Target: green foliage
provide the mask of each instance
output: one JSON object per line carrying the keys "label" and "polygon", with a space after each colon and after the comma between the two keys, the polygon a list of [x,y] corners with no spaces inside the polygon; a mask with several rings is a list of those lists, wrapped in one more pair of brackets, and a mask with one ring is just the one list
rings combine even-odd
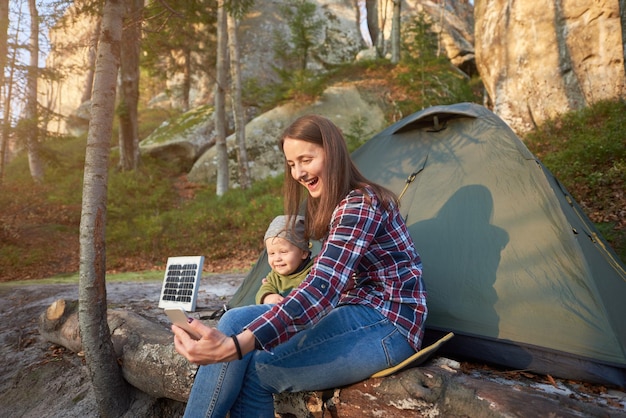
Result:
{"label": "green foliage", "polygon": [[[227,259],[233,255],[233,248],[259,251],[262,247],[262,237],[268,222],[282,211],[281,178],[272,178],[255,184],[248,190],[234,189],[219,197],[215,195],[215,186],[207,186],[200,189],[192,200],[186,201],[172,191],[171,183],[165,182],[161,177],[147,183],[140,181],[141,175],[131,178],[125,173],[120,173],[121,178],[111,182],[107,239],[110,262],[112,266],[127,257],[147,257],[155,264],[163,263],[170,256],[177,254],[206,254],[209,260]],[[153,192],[155,196],[145,196]]]}
{"label": "green foliage", "polygon": [[307,68],[309,54],[317,39],[324,28],[324,20],[316,17],[316,5],[305,0],[290,0],[279,6],[280,13],[284,16],[290,31],[290,36],[286,39],[279,30],[274,32],[274,53],[277,63],[273,68],[283,83],[276,86],[278,94],[283,97],[292,97],[298,94],[317,95],[321,92],[319,77],[312,71]]}
{"label": "green foliage", "polygon": [[350,130],[344,133],[345,138],[350,152],[354,151],[370,139],[376,132],[368,132],[364,129],[367,123],[367,118],[363,116],[356,118],[350,122]]}
{"label": "green foliage", "polygon": [[215,42],[212,36],[215,32],[216,12],[216,2],[205,0],[169,0],[165,2],[147,2],[144,11],[144,36],[142,40],[142,50],[141,65],[153,77],[164,80],[174,72],[183,72],[186,64],[192,73],[215,67]]}
{"label": "green foliage", "polygon": [[581,205],[602,234],[611,244],[622,260],[626,260],[626,233],[623,214],[626,198],[623,193],[626,188],[626,138],[623,127],[626,126],[626,100],[604,101],[546,122],[531,133],[525,136],[525,141],[529,147],[555,176],[559,179]]}
{"label": "green foliage", "polygon": [[626,136],[624,136],[624,115],[626,111],[626,101],[605,101],[576,112],[572,112],[560,119],[548,121],[535,132],[527,136],[527,140],[536,145],[542,154],[542,160],[558,178],[568,178],[575,182],[585,182],[592,188],[607,186],[616,181],[626,183]]}
{"label": "green foliage", "polygon": [[140,142],[162,125],[164,121],[175,120],[180,115],[180,111],[176,110],[169,110],[157,108],[140,108],[138,116],[138,134]]}
{"label": "green foliage", "polygon": [[233,16],[237,19],[242,19],[246,12],[250,10],[254,4],[254,0],[224,0],[224,6],[229,14]]}
{"label": "green foliage", "polygon": [[315,42],[324,27],[324,21],[316,17],[317,5],[306,0],[290,0],[279,6],[279,10],[284,17],[290,30],[290,36],[288,41],[280,41],[281,34],[275,33],[275,53],[278,58],[290,63],[296,62],[296,69],[302,71],[306,69],[309,50],[315,45]]}
{"label": "green foliage", "polygon": [[267,84],[262,84],[255,78],[248,78],[243,80],[242,99],[243,105],[253,105],[259,108],[263,112],[271,109],[274,105],[282,100],[285,94],[286,89],[271,83]]}
{"label": "green foliage", "polygon": [[414,108],[416,101],[421,103],[421,108],[464,102],[481,102],[480,90],[475,88],[476,80],[471,80],[452,65],[444,53],[438,53],[438,40],[436,34],[432,32],[431,24],[426,21],[424,13],[419,13],[414,21],[404,27],[402,64],[406,66],[406,70],[399,74],[397,78],[398,83],[406,88],[407,92],[413,93],[411,99],[399,104],[405,110],[407,102]]}
{"label": "green foliage", "polygon": [[150,133],[150,139],[145,142],[151,144],[158,144],[166,141],[176,135],[198,126],[198,124],[210,117],[213,112],[213,107],[209,105],[202,105],[166,121],[166,123],[162,123]]}

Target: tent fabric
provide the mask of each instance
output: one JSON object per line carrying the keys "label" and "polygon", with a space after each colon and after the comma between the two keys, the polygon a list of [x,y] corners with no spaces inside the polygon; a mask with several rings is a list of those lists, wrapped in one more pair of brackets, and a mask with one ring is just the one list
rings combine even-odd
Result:
{"label": "tent fabric", "polygon": [[[401,195],[401,210],[423,263],[423,275],[428,292],[427,341],[452,332],[456,336],[440,350],[450,356],[566,378],[626,386],[626,274],[624,265],[558,180],[538,161],[504,121],[484,107],[469,102],[452,105],[432,107],[409,116],[382,131],[353,153],[353,159],[364,175]],[[248,286],[255,290],[268,269],[264,253],[231,301],[230,306],[253,303],[246,299]]]}

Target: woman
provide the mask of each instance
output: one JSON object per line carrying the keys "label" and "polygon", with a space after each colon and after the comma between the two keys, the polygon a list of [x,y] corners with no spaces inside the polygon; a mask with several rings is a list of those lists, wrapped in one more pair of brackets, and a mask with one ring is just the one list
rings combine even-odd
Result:
{"label": "woman", "polygon": [[201,340],[193,340],[180,328],[173,326],[176,350],[190,361],[200,365],[187,405],[185,416],[230,417],[274,417],[273,393],[328,389],[358,382],[383,369],[394,366],[420,349],[427,311],[425,291],[421,276],[421,261],[399,211],[397,200],[393,193],[363,177],[351,160],[345,141],[339,129],[324,117],[309,115],[297,119],[282,135],[280,142],[285,158],[285,212],[294,218],[306,194],[306,239],[322,239],[322,247],[307,278],[279,304],[247,306],[226,311],[215,330],[194,319],[190,325],[202,335]]}

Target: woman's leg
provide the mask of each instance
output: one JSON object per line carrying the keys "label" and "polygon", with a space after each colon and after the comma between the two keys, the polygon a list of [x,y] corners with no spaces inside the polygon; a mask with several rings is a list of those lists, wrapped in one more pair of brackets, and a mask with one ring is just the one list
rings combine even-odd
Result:
{"label": "woman's leg", "polygon": [[[208,417],[220,418],[225,417],[237,399],[245,381],[249,363],[255,352],[247,354],[242,360],[220,363],[199,367],[187,404],[184,416],[189,418]],[[271,306],[265,305],[252,305],[227,311],[220,320],[217,328],[227,335],[237,334],[248,324],[268,310]],[[247,417],[274,417],[273,400],[272,394],[265,392],[264,397],[258,398],[255,407]]]}
{"label": "woman's leg", "polygon": [[[272,352],[254,351],[244,356],[243,360],[200,367],[192,389],[185,413],[185,417],[224,417],[229,410],[231,418],[274,417],[273,392],[319,390],[342,386],[360,381],[385,368],[395,365],[415,353],[407,341],[387,319],[374,309],[357,305],[344,305],[333,310],[316,325],[297,334],[287,342],[276,347]],[[227,335],[241,332],[246,325],[270,308],[268,305],[253,305],[228,311],[220,320],[218,328]]]}
{"label": "woman's leg", "polygon": [[270,353],[263,351],[253,352],[243,381],[244,385],[230,411],[232,418],[274,415],[257,415],[259,408],[267,408],[272,393],[328,389],[358,382],[385,368],[394,366],[415,353],[405,338],[388,319],[374,309],[358,305],[345,305],[336,308],[314,326],[297,334],[287,342],[278,346]]}

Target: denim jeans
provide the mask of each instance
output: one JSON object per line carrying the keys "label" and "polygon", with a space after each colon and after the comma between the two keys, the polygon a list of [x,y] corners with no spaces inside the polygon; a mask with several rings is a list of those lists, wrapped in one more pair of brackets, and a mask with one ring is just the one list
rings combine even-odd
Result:
{"label": "denim jeans", "polygon": [[[247,354],[242,360],[203,366],[199,368],[193,385],[184,416],[188,418],[208,417],[223,418],[230,412],[230,418],[274,417],[273,393],[311,391],[335,388],[360,381],[383,369],[394,366],[415,353],[406,339],[387,318],[373,308],[357,305],[344,305],[334,309],[316,325],[297,334],[288,341],[276,347],[270,352],[257,350]],[[270,309],[272,305],[252,305],[227,311],[218,323],[218,329],[227,335],[239,333],[251,321]]]}

